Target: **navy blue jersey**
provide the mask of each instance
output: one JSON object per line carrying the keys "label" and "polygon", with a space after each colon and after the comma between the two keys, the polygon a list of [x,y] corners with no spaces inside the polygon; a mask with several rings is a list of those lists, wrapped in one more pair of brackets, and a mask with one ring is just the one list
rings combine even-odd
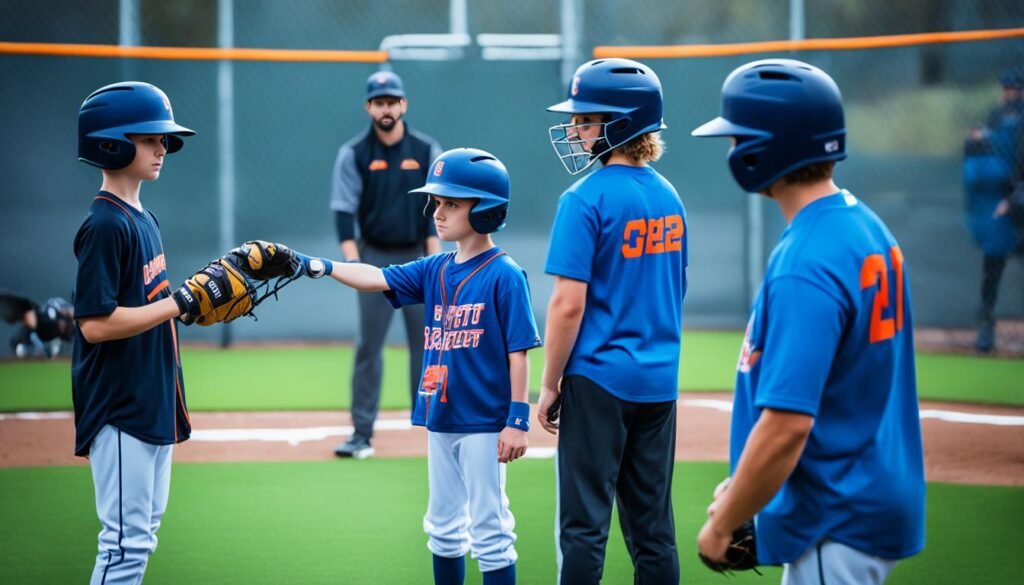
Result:
{"label": "navy blue jersey", "polygon": [[[103,426],[109,424],[147,443],[163,445],[184,441],[189,437],[191,429],[186,406],[178,349],[175,320],[170,320],[135,336],[95,344],[87,342],[79,330],[76,334],[72,362],[72,385],[76,427],[76,455],[86,456],[92,441]],[[158,223],[152,213],[137,210],[112,194],[100,191],[75,237],[74,249],[78,262],[74,302],[76,319],[109,315],[118,307],[139,307],[168,297],[170,289]]]}
{"label": "navy blue jersey", "polygon": [[461,263],[455,263],[455,252],[437,254],[402,265],[384,268],[384,276],[391,290],[385,293],[395,308],[405,305],[424,304],[425,316],[423,370],[412,422],[436,432],[498,432],[505,427],[511,400],[508,354],[536,347],[541,344],[532,310],[526,272],[497,247]]}
{"label": "navy blue jersey", "polygon": [[809,547],[826,537],[865,553],[887,559],[899,559],[918,553],[924,546],[924,494],[923,456],[916,388],[909,279],[898,243],[875,213],[846,191],[812,202],[796,215],[770,257],[764,281],[755,302],[739,361],[731,433],[731,461],[734,470],[750,432],[764,408],[802,413],[815,417],[813,428],[796,468],[779,491],[757,516],[758,558],[763,565],[793,562]]}
{"label": "navy blue jersey", "polygon": [[685,209],[674,187],[651,167],[611,165],[580,179],[561,196],[553,226],[545,272],[588,283],[586,306],[577,339],[563,374],[585,376],[621,400],[640,402],[663,402],[677,399],[683,298],[686,290],[687,232]]}

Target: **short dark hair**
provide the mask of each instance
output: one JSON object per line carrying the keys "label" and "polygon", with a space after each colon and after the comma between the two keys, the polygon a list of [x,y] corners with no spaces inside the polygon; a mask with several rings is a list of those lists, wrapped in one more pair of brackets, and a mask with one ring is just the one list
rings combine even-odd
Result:
{"label": "short dark hair", "polygon": [[836,161],[831,160],[811,164],[800,168],[785,175],[783,180],[788,184],[809,184],[814,183],[831,178]]}

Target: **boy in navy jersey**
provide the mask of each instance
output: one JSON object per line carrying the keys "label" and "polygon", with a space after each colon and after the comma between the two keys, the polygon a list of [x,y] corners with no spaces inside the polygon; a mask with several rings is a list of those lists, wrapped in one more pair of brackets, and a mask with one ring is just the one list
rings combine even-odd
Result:
{"label": "boy in navy jersey", "polygon": [[[175,318],[199,316],[198,300],[187,284],[171,292],[158,222],[140,203],[141,182],[158,179],[167,153],[175,153],[194,132],[175,123],[168,97],[157,87],[141,82],[125,82],[106,86],[92,93],[81,106],[79,117],[79,160],[102,169],[103,181],[76,236],[73,247],[78,261],[73,311],[79,323],[72,357],[72,383],[76,433],[75,455],[89,457],[94,481],[97,512],[102,525],[92,584],[141,584],[149,555],[156,549],[156,536],[168,499],[173,444],[187,440],[191,432],[179,359]],[[211,277],[207,283],[227,285]]]}
{"label": "boy in navy jersey", "polygon": [[818,68],[795,60],[773,59],[749,63],[734,70],[722,86],[722,115],[693,131],[694,136],[725,136],[734,140],[727,159],[735,179],[746,192],[763,194],[777,202],[788,224],[771,256],[750,316],[738,365],[730,444],[732,479],[716,494],[697,542],[702,555],[721,562],[734,529],[755,516],[758,562],[785,566],[782,584],[878,585],[885,581],[897,560],[919,553],[924,545],[924,473],[914,362],[910,281],[899,245],[880,218],[853,194],[836,186],[831,175],[835,164],[846,157],[844,112],[839,90],[832,78]]}
{"label": "boy in navy jersey", "polygon": [[[687,239],[686,211],[675,188],[648,164],[660,159],[663,103],[661,84],[653,69],[627,59],[603,59],[585,63],[577,71],[564,101],[547,109],[572,116],[569,122],[550,128],[551,141],[567,170],[575,175],[601,160],[602,167],[578,180],[560,196],[544,270],[556,278],[545,331],[545,365],[537,417],[547,432],[558,433],[558,555],[561,584],[597,584],[601,580],[613,502],[617,498],[620,523],[639,584],[678,583],[679,571],[671,493],[674,456],[683,299],[686,291]],[[547,414],[558,401],[561,405],[557,424]]]}
{"label": "boy in navy jersey", "polygon": [[514,521],[505,492],[505,463],[522,457],[527,448],[529,422],[527,350],[540,345],[525,272],[492,241],[490,234],[505,227],[510,191],[508,172],[492,154],[476,149],[461,148],[445,152],[432,163],[426,185],[411,192],[425,194],[440,240],[457,242],[457,252],[438,254],[382,269],[367,264],[339,263],[302,257],[308,267],[318,266],[337,281],[364,292],[382,291],[395,308],[422,303],[425,309],[424,362],[412,423],[428,428],[429,504],[423,523],[432,557],[436,585],[462,584],[465,576],[465,553],[470,552],[478,561],[485,585],[504,585],[516,582]]}

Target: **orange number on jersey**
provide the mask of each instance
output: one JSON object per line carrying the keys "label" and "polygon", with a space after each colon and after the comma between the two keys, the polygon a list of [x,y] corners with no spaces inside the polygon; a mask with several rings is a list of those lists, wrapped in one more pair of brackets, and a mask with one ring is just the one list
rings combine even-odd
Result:
{"label": "orange number on jersey", "polygon": [[881,254],[872,254],[865,259],[862,265],[860,279],[861,289],[878,286],[872,306],[869,337],[870,343],[874,343],[893,338],[896,332],[902,330],[904,317],[903,280],[904,258],[898,246],[893,246],[889,251],[895,274],[895,305],[894,318],[883,318],[882,313],[889,305],[889,294],[888,267],[885,257]]}
{"label": "orange number on jersey", "polygon": [[666,237],[665,248],[665,252],[682,251],[682,240],[685,228],[683,220],[680,215],[672,215],[665,218],[665,223],[667,231]]}
{"label": "orange number on jersey", "polygon": [[685,227],[681,215],[673,215],[652,219],[638,219],[630,220],[626,225],[623,235],[624,242],[621,249],[624,258],[639,258],[645,254],[649,255],[681,251]]}
{"label": "orange number on jersey", "polygon": [[[647,223],[644,219],[630,220],[626,226],[624,232],[624,238],[625,242],[622,246],[622,253],[624,258],[635,258],[640,257],[643,253]],[[635,243],[633,243],[633,237],[634,231],[636,234]]]}
{"label": "orange number on jersey", "polygon": [[648,219],[648,230],[647,245],[645,251],[647,255],[658,254],[665,252],[664,238],[665,226],[665,218]]}

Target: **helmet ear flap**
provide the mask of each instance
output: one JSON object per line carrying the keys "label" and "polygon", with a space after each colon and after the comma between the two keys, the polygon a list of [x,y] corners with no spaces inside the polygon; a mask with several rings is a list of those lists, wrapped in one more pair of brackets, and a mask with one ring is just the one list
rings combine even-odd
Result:
{"label": "helmet ear flap", "polygon": [[83,161],[102,169],[114,170],[126,167],[135,159],[135,148],[133,142],[126,140],[118,140],[113,138],[97,137],[90,137],[80,142],[79,154]]}
{"label": "helmet ear flap", "polygon": [[164,145],[169,155],[178,151],[183,147],[184,143],[183,139],[176,135],[168,134],[164,136]]}

